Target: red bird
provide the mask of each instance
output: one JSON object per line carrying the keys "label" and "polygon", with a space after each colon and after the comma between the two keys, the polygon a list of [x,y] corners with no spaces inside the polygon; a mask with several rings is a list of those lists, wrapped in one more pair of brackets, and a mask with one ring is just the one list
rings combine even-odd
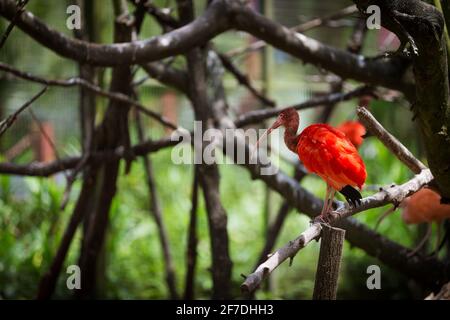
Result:
{"label": "red bird", "polygon": [[[418,224],[427,223],[428,227],[425,235],[414,250],[408,255],[413,257],[425,244],[431,235],[432,231],[432,223],[437,223],[437,240],[435,252],[438,252],[441,247],[439,244],[440,234],[440,225],[443,220],[450,218],[450,205],[444,204],[441,203],[441,196],[436,192],[429,188],[422,188],[414,194],[403,200],[400,206],[402,209],[401,219],[407,224]],[[381,216],[378,221],[376,227],[389,215],[393,213],[396,209],[396,207],[392,207]],[[445,237],[444,238],[442,244],[444,243]]]}
{"label": "red bird", "polygon": [[301,134],[297,134],[299,123],[299,116],[297,112],[294,108],[289,108],[281,112],[276,120],[263,136],[268,135],[275,129],[281,126],[285,126],[284,140],[286,145],[292,152],[297,153],[301,162],[303,163],[307,170],[320,176],[327,184],[327,190],[324,205],[320,217],[325,218],[331,208],[335,193],[337,191],[344,195],[348,202],[355,205],[361,202],[361,193],[353,187],[361,188],[365,181],[367,175],[365,166],[355,147],[349,140],[344,133],[326,124],[313,124],[304,129]]}
{"label": "red bird", "polygon": [[441,196],[436,192],[428,188],[423,188],[403,201],[400,206],[403,208],[401,219],[407,224],[415,224],[428,223],[427,233],[410,255],[412,256],[422,248],[431,235],[433,222],[437,224],[437,239],[435,252],[438,252],[441,247],[439,244],[440,238],[440,223],[444,220],[450,217],[450,205],[440,204]]}
{"label": "red bird", "polygon": [[336,128],[341,131],[342,131],[353,144],[356,148],[359,148],[363,141],[363,137],[367,133],[366,129],[360,122],[356,121],[346,121]]}
{"label": "red bird", "polygon": [[403,207],[402,218],[405,223],[410,224],[430,223],[434,222],[439,223],[448,218],[450,218],[450,205],[440,204],[441,196],[436,192],[428,188],[423,188],[403,201],[400,206]]}

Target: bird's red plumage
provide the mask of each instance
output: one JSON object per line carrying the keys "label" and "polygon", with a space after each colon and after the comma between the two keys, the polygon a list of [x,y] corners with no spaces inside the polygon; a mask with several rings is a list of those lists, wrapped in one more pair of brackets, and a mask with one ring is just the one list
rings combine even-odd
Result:
{"label": "bird's red plumage", "polygon": [[318,175],[336,190],[340,190],[344,187],[348,185],[361,188],[364,183],[367,176],[365,166],[354,145],[348,139],[344,133],[326,124],[314,124],[304,129],[300,136],[297,147],[297,152],[301,161],[309,171]]}

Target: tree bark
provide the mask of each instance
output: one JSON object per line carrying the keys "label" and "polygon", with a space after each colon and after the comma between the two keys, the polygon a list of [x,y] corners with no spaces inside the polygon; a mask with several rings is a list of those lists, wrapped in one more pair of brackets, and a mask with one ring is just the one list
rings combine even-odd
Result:
{"label": "tree bark", "polygon": [[322,234],[319,257],[315,281],[313,297],[314,300],[336,300],[341,260],[345,236],[345,230],[339,229],[324,225],[322,228]]}

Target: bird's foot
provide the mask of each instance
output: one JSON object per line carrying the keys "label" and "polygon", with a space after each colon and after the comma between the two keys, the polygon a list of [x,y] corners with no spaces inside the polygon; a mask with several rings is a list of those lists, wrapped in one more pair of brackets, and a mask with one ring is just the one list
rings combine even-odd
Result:
{"label": "bird's foot", "polygon": [[330,219],[330,214],[327,212],[320,214],[319,216],[315,217],[314,222],[315,223],[325,224],[329,225],[331,220]]}

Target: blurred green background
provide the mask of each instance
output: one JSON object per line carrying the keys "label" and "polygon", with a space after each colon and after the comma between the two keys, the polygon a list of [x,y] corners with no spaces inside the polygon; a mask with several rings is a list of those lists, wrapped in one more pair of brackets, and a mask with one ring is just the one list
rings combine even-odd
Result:
{"label": "blurred green background", "polygon": [[[35,296],[40,276],[46,271],[57,248],[79,191],[79,182],[75,183],[69,204],[63,212],[59,208],[65,188],[65,177],[61,174],[48,179],[0,175],[0,299],[31,298]],[[149,210],[149,200],[144,171],[140,161],[135,161],[129,175],[121,175],[117,195],[113,203],[102,266],[104,272],[99,272],[101,298],[162,299],[168,297],[161,249],[156,227]],[[229,217],[228,226],[233,264],[233,295],[240,298],[241,274],[251,273],[264,244],[265,232],[264,212],[267,204],[266,189],[261,182],[253,181],[245,169],[232,165],[220,165],[222,200]],[[164,150],[152,155],[157,186],[174,259],[179,293],[183,290],[185,276],[187,231],[191,201],[193,169],[191,165],[174,165],[171,161],[171,150]],[[363,298],[418,298],[422,293],[414,283],[360,250],[346,244],[338,295],[340,299]],[[53,124],[55,132],[55,143],[60,157],[81,154],[77,88],[50,88],[48,93],[31,107],[40,120]],[[322,79],[312,82],[312,76],[325,73],[275,50],[270,80],[269,96],[282,106],[307,100],[315,91],[328,91],[329,85]],[[0,55],[1,60],[18,68],[49,78],[66,78],[78,75],[78,66],[74,62],[60,57],[39,45],[15,27]],[[298,254],[290,268],[286,263],[274,272],[268,285],[257,293],[256,298],[293,299],[311,299],[319,246],[314,243]],[[410,171],[395,158],[375,138],[368,138],[360,149],[368,170],[367,185],[382,185],[405,182],[411,175]],[[372,102],[371,109],[384,126],[416,154],[422,156],[419,134],[406,103],[401,100],[394,102]],[[274,19],[288,27],[314,17],[325,15],[352,4],[346,0],[309,1],[272,0]],[[212,282],[209,269],[211,262],[206,214],[202,196],[198,212],[199,254],[195,283],[196,298],[205,299],[210,298]],[[40,86],[2,76],[0,80],[0,115],[4,118],[39,90]],[[65,25],[67,2],[55,0],[30,1],[27,8],[54,28],[71,36]],[[418,239],[417,227],[404,225],[397,213],[384,220],[379,230],[382,234],[406,246],[412,246]],[[358,17],[346,18],[342,28],[321,27],[306,34],[322,41],[344,49],[352,30],[351,26]],[[96,0],[96,21],[101,43],[112,42],[113,13],[109,1]],[[29,132],[32,118],[25,112],[0,141],[2,155]],[[296,237],[309,224],[309,219],[292,209],[277,242],[277,247]],[[169,90],[150,78],[139,89],[143,104],[161,113],[160,96]],[[237,32],[229,32],[214,39],[215,47],[224,52],[247,44],[250,36]],[[248,94],[231,76],[226,75],[225,83],[232,112],[236,113]],[[347,119],[354,119],[358,100],[338,104],[330,122],[336,125]],[[369,291],[366,287],[366,269],[373,263],[382,267],[382,290]],[[193,115],[186,99],[178,95],[177,115],[179,123],[186,128],[192,128]],[[302,185],[317,196],[324,197],[325,184],[316,177],[311,176],[303,180]],[[145,118],[145,136],[156,139],[167,134],[154,122]],[[370,31],[366,39],[363,52],[368,55],[377,55],[377,33]],[[373,227],[377,219],[387,208],[381,208],[358,215],[358,219]],[[80,232],[72,244],[65,266],[77,263],[81,236]],[[148,17],[142,30],[142,38],[160,33],[160,28]],[[301,112],[302,128],[314,121],[321,108]],[[66,276],[62,274],[54,298],[71,298],[65,283]],[[269,206],[272,218],[282,202],[279,195],[271,193]],[[35,159],[31,148],[13,159],[15,163],[27,163]],[[98,110],[101,115],[108,101],[98,97]],[[282,161],[281,168],[292,175],[293,167]],[[260,88],[266,84],[261,76],[253,78],[255,83]],[[107,88],[111,71],[105,70],[103,86]],[[153,3],[174,8],[173,1],[161,1]],[[236,59],[237,64],[245,71],[246,59]],[[174,64],[182,68],[185,62],[180,57]],[[8,22],[0,20],[0,29],[4,30]],[[144,74],[140,69],[135,79],[143,78]],[[132,127],[133,142],[138,140]],[[363,195],[370,195],[374,190],[366,190]],[[283,148],[286,157],[293,157]],[[200,11],[203,1],[198,1]]]}

